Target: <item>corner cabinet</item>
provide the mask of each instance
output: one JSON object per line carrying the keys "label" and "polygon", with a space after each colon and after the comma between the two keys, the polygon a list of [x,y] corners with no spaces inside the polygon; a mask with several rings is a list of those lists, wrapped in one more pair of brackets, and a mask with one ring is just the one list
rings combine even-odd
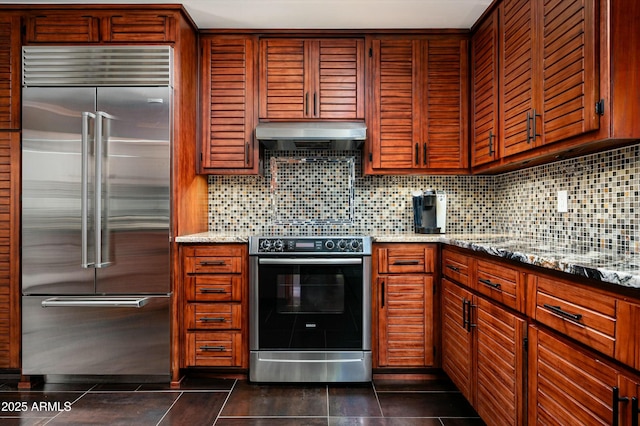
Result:
{"label": "corner cabinet", "polygon": [[511,297],[516,294],[524,294],[524,274],[516,270],[470,257],[460,252],[444,248],[442,255],[442,359],[442,367],[487,424],[525,425],[525,386],[526,358],[525,354],[526,320],[516,311],[508,309],[517,305],[524,310],[524,298]]}
{"label": "corner cabinet", "polygon": [[179,286],[180,311],[182,315],[180,322],[180,335],[182,360],[180,368],[199,367],[227,367],[248,368],[248,329],[247,284],[248,252],[245,244],[213,244],[211,245],[182,245],[180,249],[182,265],[182,280]]}
{"label": "corner cabinet", "polygon": [[258,174],[259,150],[253,132],[257,118],[256,108],[257,84],[256,68],[257,64],[257,39],[252,36],[202,36],[200,40],[201,50],[201,111],[200,172],[207,174]]}
{"label": "corner cabinet", "polygon": [[364,40],[360,38],[328,38],[324,39],[288,38],[265,38],[260,41],[260,88],[259,115],[260,119],[312,120],[319,119],[364,120]]}
{"label": "corner cabinet", "polygon": [[[635,24],[640,18],[640,5],[633,1],[587,0],[564,1],[560,0],[501,0],[477,25],[472,36],[473,67],[472,74],[473,115],[472,166],[474,172],[499,172],[606,149],[632,142],[640,137],[640,124],[631,118],[640,114],[640,98],[627,95],[640,91],[637,67],[640,38]],[[493,74],[493,85],[487,79]]]}
{"label": "corner cabinet", "polygon": [[367,102],[367,123],[369,135],[365,152],[365,174],[394,173],[400,174],[423,173],[468,173],[468,40],[463,37],[420,39],[391,37],[387,38],[372,38],[367,41],[368,55],[369,96]]}
{"label": "corner cabinet", "polygon": [[434,277],[437,254],[437,244],[375,244],[373,267],[373,311],[372,315],[374,335],[374,367],[409,368],[431,367],[435,365],[436,348],[435,344],[434,303],[435,286]]}

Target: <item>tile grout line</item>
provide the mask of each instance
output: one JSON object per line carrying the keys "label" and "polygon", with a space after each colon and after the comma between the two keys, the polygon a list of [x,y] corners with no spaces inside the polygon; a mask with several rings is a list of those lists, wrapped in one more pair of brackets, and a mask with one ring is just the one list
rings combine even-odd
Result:
{"label": "tile grout line", "polygon": [[228,392],[227,396],[220,409],[214,421],[212,426],[216,424],[220,418],[221,414],[223,411],[227,403],[231,396],[231,395],[235,388],[238,382],[238,379],[235,379],[233,385],[229,391]]}
{"label": "tile grout line", "polygon": [[[95,383],[92,387],[85,391],[77,398],[71,403],[73,409],[73,405],[86,395],[98,385],[96,384]],[[49,418],[44,424],[45,425],[50,423],[51,422],[60,415],[62,414],[62,410],[55,415]],[[44,390],[43,393],[45,392]]]}
{"label": "tile grout line", "polygon": [[182,397],[184,394],[184,392],[180,392],[178,396],[168,408],[163,415],[156,424],[156,426],[160,425],[161,423],[170,411],[175,405]]}
{"label": "tile grout line", "polygon": [[375,385],[375,381],[374,383],[373,379],[371,383],[374,393],[382,418],[386,417],[385,416],[380,402],[378,392]]}

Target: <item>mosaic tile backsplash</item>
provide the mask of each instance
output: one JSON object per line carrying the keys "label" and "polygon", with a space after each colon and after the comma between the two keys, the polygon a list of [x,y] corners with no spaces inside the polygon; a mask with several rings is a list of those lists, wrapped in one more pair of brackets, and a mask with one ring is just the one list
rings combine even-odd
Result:
{"label": "mosaic tile backsplash", "polygon": [[[266,169],[264,176],[209,176],[209,231],[240,235],[255,234],[286,234],[299,235],[324,234],[356,234],[375,235],[397,233],[413,233],[411,192],[418,189],[441,189],[447,191],[447,233],[508,233],[519,238],[533,240],[545,245],[580,245],[585,252],[593,249],[623,254],[640,253],[640,144],[606,152],[495,176],[361,176],[361,153],[357,151],[289,152],[267,152],[265,162],[269,165],[271,156],[299,158],[320,157],[355,157],[355,177],[353,197],[353,220],[349,223],[322,224],[300,223],[277,223],[271,187],[272,173]],[[337,183],[329,165],[298,173],[291,169],[298,183],[280,189],[279,197],[289,197],[299,203],[286,208],[318,212],[318,218],[334,216],[344,208],[342,201],[337,205],[328,201],[329,188],[339,189],[336,200],[344,200],[346,183]],[[568,191],[568,213],[557,213],[557,193],[560,189]],[[318,198],[309,195],[309,189],[315,186],[322,189]]]}

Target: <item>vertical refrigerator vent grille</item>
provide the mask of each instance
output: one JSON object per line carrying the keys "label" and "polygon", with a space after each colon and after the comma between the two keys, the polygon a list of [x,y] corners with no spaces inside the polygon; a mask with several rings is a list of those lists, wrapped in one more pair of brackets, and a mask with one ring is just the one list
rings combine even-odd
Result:
{"label": "vertical refrigerator vent grille", "polygon": [[102,46],[80,47],[50,46],[23,46],[23,87],[41,87],[46,86],[65,87],[88,86],[172,86],[172,48],[168,46]]}

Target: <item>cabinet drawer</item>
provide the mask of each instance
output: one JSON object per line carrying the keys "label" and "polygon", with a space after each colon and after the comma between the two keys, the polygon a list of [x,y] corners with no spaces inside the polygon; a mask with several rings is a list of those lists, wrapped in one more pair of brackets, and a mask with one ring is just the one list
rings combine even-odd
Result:
{"label": "cabinet drawer", "polygon": [[185,296],[188,301],[205,302],[219,302],[242,301],[242,279],[240,275],[193,275],[185,277]]}
{"label": "cabinet drawer", "polygon": [[610,356],[614,355],[616,303],[614,298],[605,294],[597,293],[590,289],[583,288],[570,283],[543,277],[537,277],[534,318],[538,321],[570,337],[587,345],[600,352]]}
{"label": "cabinet drawer", "polygon": [[244,258],[242,249],[235,247],[219,246],[221,247],[189,247],[184,249],[184,271],[188,274],[204,274],[208,273],[212,274],[219,273],[240,273],[243,269],[243,260]]}
{"label": "cabinet drawer", "polygon": [[240,329],[242,320],[241,309],[241,304],[221,303],[208,304],[196,303],[190,303],[186,305],[185,320],[185,325],[187,329],[204,329],[217,330]]}
{"label": "cabinet drawer", "polygon": [[434,245],[425,245],[419,244],[415,245],[409,244],[403,244],[396,247],[388,247],[378,248],[377,252],[378,258],[378,273],[431,273],[434,271],[435,249]]}
{"label": "cabinet drawer", "polygon": [[444,276],[463,285],[468,286],[469,284],[469,257],[463,254],[444,249],[442,253],[442,272]]}
{"label": "cabinet drawer", "polygon": [[206,366],[210,367],[223,366],[242,366],[242,340],[240,332],[224,331],[219,332],[187,332],[186,357],[188,366]]}
{"label": "cabinet drawer", "polygon": [[477,279],[473,286],[478,292],[494,300],[514,309],[524,309],[524,280],[520,280],[521,273],[516,269],[511,268],[501,263],[496,263],[478,259],[477,262]]}
{"label": "cabinet drawer", "polygon": [[140,14],[135,15],[117,15],[106,18],[108,23],[106,26],[107,30],[104,35],[105,41],[116,42],[166,42],[175,40],[175,21],[172,17],[156,15]]}

